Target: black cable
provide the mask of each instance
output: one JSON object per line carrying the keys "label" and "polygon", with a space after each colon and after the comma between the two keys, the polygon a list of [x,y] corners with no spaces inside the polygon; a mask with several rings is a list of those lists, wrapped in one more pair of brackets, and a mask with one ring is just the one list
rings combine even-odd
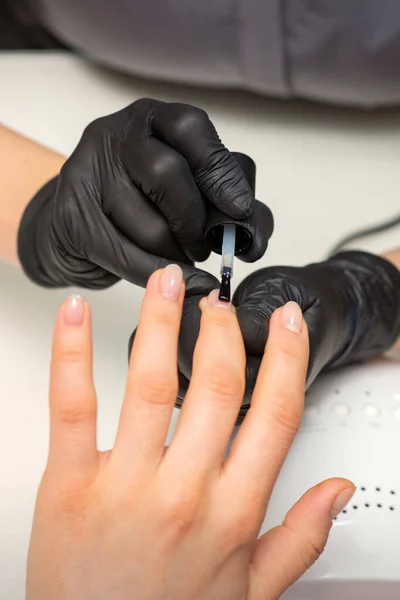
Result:
{"label": "black cable", "polygon": [[352,233],[342,238],[331,250],[328,255],[328,258],[339,252],[343,247],[349,243],[364,237],[377,234],[392,228],[400,224],[400,213],[398,215],[391,219],[380,224],[359,230]]}

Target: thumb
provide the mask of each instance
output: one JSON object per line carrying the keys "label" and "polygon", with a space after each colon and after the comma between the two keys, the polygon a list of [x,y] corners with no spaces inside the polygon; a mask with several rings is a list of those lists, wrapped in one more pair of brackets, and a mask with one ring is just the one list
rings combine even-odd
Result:
{"label": "thumb", "polygon": [[332,521],[345,507],[351,499],[356,489],[353,483],[348,480],[336,478],[327,480],[310,489],[294,506],[287,514],[282,525],[267,532],[258,540],[251,560],[250,585],[249,600],[278,599],[284,591],[305,573],[313,564],[323,552],[332,526]]}

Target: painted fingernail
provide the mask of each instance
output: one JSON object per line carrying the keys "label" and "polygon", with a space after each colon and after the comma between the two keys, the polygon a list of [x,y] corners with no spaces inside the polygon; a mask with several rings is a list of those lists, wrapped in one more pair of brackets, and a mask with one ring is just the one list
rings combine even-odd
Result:
{"label": "painted fingernail", "polygon": [[85,309],[85,300],[81,296],[77,295],[73,295],[68,298],[65,303],[63,312],[64,322],[69,326],[80,326],[83,324]]}
{"label": "painted fingernail", "polygon": [[354,495],[356,491],[357,487],[351,487],[341,492],[336,498],[331,508],[331,518],[333,519],[339,515],[348,504]]}
{"label": "painted fingernail", "polygon": [[290,301],[283,307],[282,312],[282,321],[284,326],[291,331],[297,333],[301,333],[303,326],[303,315],[300,306],[296,302]]}
{"label": "painted fingernail", "polygon": [[216,289],[211,291],[207,299],[208,305],[212,307],[225,308],[223,309],[233,310],[233,305],[229,302],[224,302],[219,300],[219,289]]}
{"label": "painted fingernail", "polygon": [[159,282],[159,288],[161,295],[168,299],[177,301],[179,299],[181,292],[183,280],[183,276],[181,268],[178,265],[172,264],[164,268],[163,272],[161,274]]}

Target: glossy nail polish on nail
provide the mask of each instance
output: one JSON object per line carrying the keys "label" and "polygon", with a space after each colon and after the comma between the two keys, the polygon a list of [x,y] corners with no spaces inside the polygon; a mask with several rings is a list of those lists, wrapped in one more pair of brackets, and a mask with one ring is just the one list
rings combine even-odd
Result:
{"label": "glossy nail polish on nail", "polygon": [[168,299],[177,301],[179,299],[181,292],[183,280],[183,276],[181,268],[178,265],[172,264],[164,268],[160,276],[159,284],[159,288],[161,295]]}
{"label": "glossy nail polish on nail", "polygon": [[73,295],[68,298],[65,303],[63,313],[64,320],[67,325],[72,326],[78,326],[82,325],[84,319],[85,307],[85,300],[81,296],[77,295]]}
{"label": "glossy nail polish on nail", "polygon": [[303,326],[303,316],[302,311],[300,307],[296,302],[290,301],[283,307],[282,312],[282,320],[284,327],[295,333],[301,333]]}
{"label": "glossy nail polish on nail", "polygon": [[207,299],[208,305],[213,307],[222,308],[230,310],[234,309],[233,308],[232,304],[229,302],[224,302],[219,300],[219,289],[216,289],[211,291]]}

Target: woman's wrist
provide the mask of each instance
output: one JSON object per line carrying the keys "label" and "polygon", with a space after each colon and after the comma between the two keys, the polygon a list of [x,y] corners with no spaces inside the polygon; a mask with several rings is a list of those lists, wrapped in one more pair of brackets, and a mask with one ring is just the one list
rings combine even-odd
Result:
{"label": "woman's wrist", "polygon": [[17,249],[17,239],[20,220],[28,204],[37,191],[59,172],[65,160],[63,156],[28,139],[0,125],[0,259],[19,265]]}

